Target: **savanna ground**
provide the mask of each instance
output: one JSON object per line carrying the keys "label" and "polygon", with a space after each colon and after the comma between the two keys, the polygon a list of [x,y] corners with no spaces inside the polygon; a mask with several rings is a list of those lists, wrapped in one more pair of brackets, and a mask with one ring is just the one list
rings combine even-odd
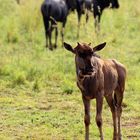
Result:
{"label": "savanna ground", "polygon": [[[40,5],[42,1],[30,0],[21,0],[21,5],[17,5],[15,0],[0,0],[0,139],[3,140],[84,140],[84,127],[83,118],[84,114],[80,91],[78,89],[76,85],[75,70],[74,59],[73,55],[68,52],[61,47],[61,39],[59,36],[58,45],[59,45],[58,50],[50,51],[44,47],[45,43],[44,28],[40,11]],[[105,41],[107,42],[107,47],[99,53],[103,58],[115,58],[124,64],[127,69],[127,78],[126,87],[123,104],[122,123],[122,132],[124,140],[140,140],[140,7],[140,0],[120,0],[121,7],[117,10],[105,10],[102,17],[101,26],[101,31],[99,37],[95,34],[92,14],[90,15],[90,19],[85,29],[85,16],[82,17],[82,22],[79,39],[76,38],[77,28],[77,18],[76,13],[71,13],[68,19],[65,31],[65,41],[71,43],[74,47],[77,42],[91,42],[93,46]],[[112,140],[112,120],[110,111],[106,101],[104,101],[103,116],[103,128],[105,140]],[[98,129],[95,123],[95,102],[93,99],[91,110],[90,140],[95,140],[99,139],[99,134]]]}

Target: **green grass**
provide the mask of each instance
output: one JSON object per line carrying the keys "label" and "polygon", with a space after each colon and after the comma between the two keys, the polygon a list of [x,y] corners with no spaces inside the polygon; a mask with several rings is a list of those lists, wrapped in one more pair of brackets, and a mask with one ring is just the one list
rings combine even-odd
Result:
{"label": "green grass", "polygon": [[[45,42],[44,29],[40,9],[41,0],[37,2],[34,0],[24,1],[26,0],[21,0],[22,5],[17,5],[15,0],[0,0],[0,81],[0,140],[63,140],[79,140],[84,139],[84,127],[83,118],[84,114],[81,94],[76,85],[74,56],[61,47],[61,38],[59,35],[58,44],[58,50],[50,51],[45,48]],[[99,53],[103,58],[115,58],[125,65],[127,69],[127,77],[123,111],[122,116],[122,135],[124,140],[140,140],[140,74],[140,43],[139,39],[140,35],[140,4],[140,0],[131,1],[121,0],[120,3],[121,7],[117,10],[105,10],[102,17],[101,24],[101,32],[99,36],[96,35],[94,31],[94,23],[92,15],[90,13],[90,18],[85,30],[85,16],[82,17],[82,21],[80,29],[80,38],[76,39],[77,31],[77,21],[76,12],[69,15],[65,31],[65,41],[75,46],[77,42],[91,42],[93,46],[105,41],[107,42],[107,47]],[[110,140],[112,137],[112,120],[110,111],[106,102],[104,102],[103,115],[103,128],[105,140]],[[91,109],[91,115],[90,138],[95,140],[99,139],[99,133],[95,121],[95,102],[93,99]],[[61,29],[61,25],[59,23],[59,29]]]}

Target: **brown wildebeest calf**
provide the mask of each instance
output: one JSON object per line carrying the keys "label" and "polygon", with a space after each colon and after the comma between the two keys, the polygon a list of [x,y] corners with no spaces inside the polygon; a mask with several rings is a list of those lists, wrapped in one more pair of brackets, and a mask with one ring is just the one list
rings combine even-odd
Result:
{"label": "brown wildebeest calf", "polygon": [[90,113],[90,100],[95,98],[96,100],[96,122],[99,129],[100,135],[101,140],[103,140],[102,123],[102,114],[103,98],[104,96],[107,102],[110,107],[112,113],[113,121],[114,132],[113,133],[113,140],[121,140],[121,132],[120,119],[122,111],[122,106],[121,106],[123,98],[123,94],[125,86],[126,70],[124,66],[120,63],[117,61],[113,59],[105,60],[102,59],[97,55],[94,53],[104,48],[106,44],[106,43],[101,44],[91,49],[90,44],[88,44],[83,43],[83,44],[78,43],[78,45],[73,49],[71,45],[64,43],[65,48],[75,54],[76,71],[77,77],[77,84],[82,93],[82,97],[84,105],[85,111],[85,116],[84,120],[85,124],[85,140],[89,140],[89,135]]}

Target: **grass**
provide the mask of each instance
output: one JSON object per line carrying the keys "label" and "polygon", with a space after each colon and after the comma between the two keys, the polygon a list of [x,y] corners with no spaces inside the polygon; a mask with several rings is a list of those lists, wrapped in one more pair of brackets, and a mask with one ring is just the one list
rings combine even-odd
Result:
{"label": "grass", "polygon": [[[41,0],[37,2],[33,0],[25,1],[26,0],[21,0],[21,5],[16,4],[16,0],[0,0],[0,29],[0,105],[0,139],[5,140],[63,140],[79,140],[84,139],[83,106],[81,98],[81,94],[76,85],[75,68],[73,55],[61,48],[61,38],[58,39],[58,50],[50,51],[45,48],[45,44],[44,29],[40,9]],[[140,19],[139,0],[131,1],[124,0],[120,1],[121,7],[117,10],[105,10],[102,17],[101,26],[101,32],[99,36],[95,34],[92,14],[90,15],[90,19],[85,29],[85,18],[83,15],[82,20],[80,34],[80,38],[76,39],[77,31],[77,21],[76,12],[69,15],[65,31],[65,41],[75,46],[77,42],[91,42],[93,46],[105,41],[107,42],[107,47],[99,53],[103,58],[115,58],[124,64],[127,69],[127,78],[122,118],[122,132],[124,140],[139,140],[140,136],[140,84],[140,54],[140,44],[139,40],[140,32]],[[112,139],[112,123],[111,114],[106,102],[104,102],[103,117],[104,126],[103,128],[105,139],[106,140]],[[99,138],[99,133],[95,121],[95,102],[93,99],[92,104],[90,134],[90,138],[95,140]],[[59,29],[62,27],[59,23]]]}

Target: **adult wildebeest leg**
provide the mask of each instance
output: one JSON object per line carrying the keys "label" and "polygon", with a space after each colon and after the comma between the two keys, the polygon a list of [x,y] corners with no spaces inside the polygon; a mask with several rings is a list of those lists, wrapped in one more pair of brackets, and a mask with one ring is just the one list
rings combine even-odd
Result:
{"label": "adult wildebeest leg", "polygon": [[84,119],[85,127],[85,140],[89,140],[89,132],[90,118],[90,100],[86,99],[83,95],[82,97],[84,105],[85,113]]}
{"label": "adult wildebeest leg", "polygon": [[88,22],[89,18],[89,11],[90,10],[86,9],[86,24]]}
{"label": "adult wildebeest leg", "polygon": [[46,44],[46,49],[48,46],[48,42],[49,28],[49,20],[43,13],[43,19],[45,30]]}
{"label": "adult wildebeest leg", "polygon": [[56,24],[55,31],[55,43],[54,47],[57,48],[57,43],[58,33],[58,29]]}
{"label": "adult wildebeest leg", "polygon": [[117,112],[115,104],[115,100],[113,98],[111,93],[109,96],[105,96],[107,102],[110,108],[112,113],[113,123],[114,130],[113,135],[113,140],[117,140]]}
{"label": "adult wildebeest leg", "polygon": [[95,32],[98,34],[100,30],[100,21],[102,13],[102,12],[101,8],[97,5],[95,4],[93,8],[94,10],[93,15],[94,13],[95,25]]}
{"label": "adult wildebeest leg", "polygon": [[62,24],[61,34],[62,38],[62,46],[63,48],[64,36],[64,30],[66,22],[66,18]]}
{"label": "adult wildebeest leg", "polygon": [[100,135],[101,140],[105,139],[103,138],[102,125],[102,113],[103,99],[103,92],[100,93],[102,94],[99,93],[96,98],[96,123],[99,129]]}
{"label": "adult wildebeest leg", "polygon": [[52,50],[53,50],[52,43],[52,39],[51,41],[52,36],[52,32],[54,28],[51,22],[51,27],[49,29],[49,49]]}
{"label": "adult wildebeest leg", "polygon": [[56,20],[52,17],[50,17],[51,25],[51,30],[50,28],[52,34],[53,29],[55,29],[55,42],[54,46],[51,47],[57,48],[57,42],[58,32],[58,28]]}
{"label": "adult wildebeest leg", "polygon": [[78,28],[77,34],[77,38],[79,38],[79,34],[80,26],[81,14],[82,13],[78,13],[78,26],[77,30]]}
{"label": "adult wildebeest leg", "polygon": [[100,31],[100,19],[101,15],[97,15],[95,18],[95,32],[98,34]]}

